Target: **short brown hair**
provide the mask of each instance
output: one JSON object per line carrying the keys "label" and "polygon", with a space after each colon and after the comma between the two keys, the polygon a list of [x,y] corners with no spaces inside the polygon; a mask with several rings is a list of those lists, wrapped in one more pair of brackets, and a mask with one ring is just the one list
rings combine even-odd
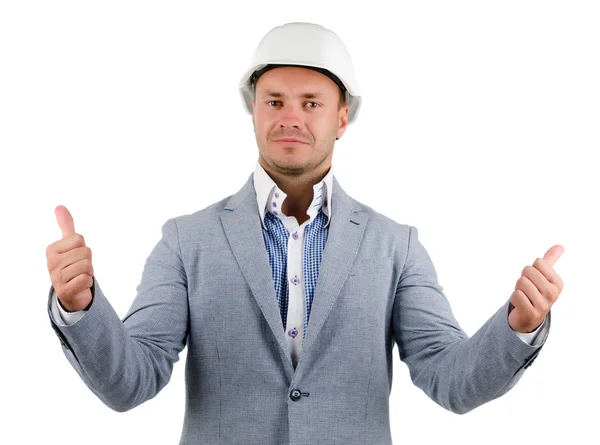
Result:
{"label": "short brown hair", "polygon": [[338,110],[342,108],[346,103],[346,95],[344,91],[343,92],[341,88],[339,90],[339,101]]}

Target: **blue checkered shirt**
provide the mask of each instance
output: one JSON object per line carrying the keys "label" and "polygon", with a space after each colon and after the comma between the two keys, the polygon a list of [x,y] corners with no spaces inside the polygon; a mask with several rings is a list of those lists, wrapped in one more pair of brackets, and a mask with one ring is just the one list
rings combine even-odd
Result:
{"label": "blue checkered shirt", "polygon": [[[279,308],[284,331],[286,328],[289,292],[287,276],[288,241],[289,233],[280,219],[267,210],[264,219],[266,230],[262,231],[265,244],[268,254]],[[320,209],[316,217],[304,228],[303,263],[305,290],[305,314],[303,338],[305,338],[312,304],[321,261],[328,235],[329,228],[327,215]]]}

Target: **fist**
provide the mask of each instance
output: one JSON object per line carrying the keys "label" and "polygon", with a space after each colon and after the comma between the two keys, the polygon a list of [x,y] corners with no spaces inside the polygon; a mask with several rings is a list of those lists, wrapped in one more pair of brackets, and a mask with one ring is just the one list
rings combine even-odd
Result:
{"label": "fist", "polygon": [[66,310],[73,312],[87,308],[92,300],[91,288],[93,284],[92,254],[90,248],[86,246],[83,236],[75,232],[73,217],[65,206],[58,206],[55,210],[56,219],[62,232],[62,239],[51,244],[46,248],[47,265],[51,281],[60,302]]}
{"label": "fist", "polygon": [[563,282],[559,276],[553,268],[554,264],[563,253],[565,248],[560,245],[555,245],[546,252],[543,258],[537,258],[532,265],[524,268],[520,277],[510,298],[510,311],[508,320],[512,329],[518,332],[527,333],[535,331],[543,321],[563,289]]}

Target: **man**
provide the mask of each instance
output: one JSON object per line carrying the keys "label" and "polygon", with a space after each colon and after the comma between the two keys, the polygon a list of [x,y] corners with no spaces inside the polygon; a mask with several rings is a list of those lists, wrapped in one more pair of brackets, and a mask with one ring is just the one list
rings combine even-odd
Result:
{"label": "man", "polygon": [[392,349],[397,344],[400,358],[408,365],[413,382],[438,404],[456,413],[465,413],[509,391],[537,356],[548,335],[551,307],[564,285],[552,266],[564,250],[559,244],[524,269],[510,298],[470,339],[460,328],[437,281],[435,269],[414,227],[397,223],[349,197],[332,174],[331,166],[334,143],[358,115],[360,96],[347,49],[335,33],[312,23],[293,23],[274,28],[262,39],[239,89],[245,106],[252,116],[259,153],[256,169],[239,192],[193,214],[170,219],[162,226],[162,238],[148,257],[132,308],[121,322],[93,274],[90,250],[75,229],[71,214],[60,205],[55,212],[64,237],[46,249],[51,280],[49,315],[69,361],[90,389],[110,408],[124,412],[155,396],[167,383],[179,353],[187,345],[186,377],[187,399],[181,444],[391,444],[388,400],[392,381]]}

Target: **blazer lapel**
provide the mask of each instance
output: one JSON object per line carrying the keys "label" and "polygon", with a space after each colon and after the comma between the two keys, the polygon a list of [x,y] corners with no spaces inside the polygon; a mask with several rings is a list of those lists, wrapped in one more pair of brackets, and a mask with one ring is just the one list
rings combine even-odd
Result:
{"label": "blazer lapel", "polygon": [[262,234],[262,228],[253,181],[253,174],[248,180],[241,190],[230,198],[224,208],[221,220],[228,241],[241,270],[258,304],[280,347],[289,372],[293,372],[293,366],[287,344],[275,293],[271,269]]}
{"label": "blazer lapel", "polygon": [[[275,294],[272,275],[264,242],[252,174],[241,190],[230,198],[224,208],[221,220],[228,241],[241,270],[258,304],[280,347],[287,370],[291,375],[294,371]],[[306,337],[303,342],[302,352],[295,372],[302,366],[303,358],[309,351],[335,302],[339,295],[357,255],[364,233],[368,217],[366,212],[361,211],[360,205],[346,194],[334,176],[332,195],[332,217],[329,228],[329,232],[316,285]]]}
{"label": "blazer lapel", "polygon": [[329,228],[329,232],[320,267],[313,300],[306,336],[304,340],[297,370],[302,366],[303,358],[310,350],[323,324],[339,295],[357,255],[363,236],[368,218],[367,213],[362,211],[359,204],[345,193],[334,176],[332,195],[332,217]]}

